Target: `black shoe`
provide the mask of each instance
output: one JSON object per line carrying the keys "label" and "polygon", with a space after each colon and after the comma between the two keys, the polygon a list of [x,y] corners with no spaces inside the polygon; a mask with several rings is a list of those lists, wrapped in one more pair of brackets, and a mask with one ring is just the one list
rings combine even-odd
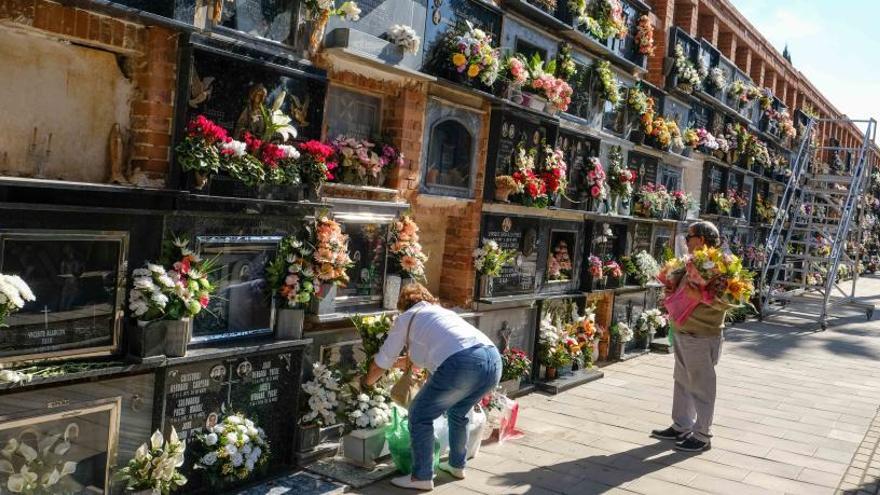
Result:
{"label": "black shoe", "polygon": [[657,439],[666,440],[671,440],[680,441],[685,439],[689,434],[689,432],[680,432],[671,427],[663,430],[652,430],[650,436]]}
{"label": "black shoe", "polygon": [[675,450],[686,452],[701,452],[711,450],[711,443],[708,441],[704,442],[692,435],[681,441],[676,443]]}

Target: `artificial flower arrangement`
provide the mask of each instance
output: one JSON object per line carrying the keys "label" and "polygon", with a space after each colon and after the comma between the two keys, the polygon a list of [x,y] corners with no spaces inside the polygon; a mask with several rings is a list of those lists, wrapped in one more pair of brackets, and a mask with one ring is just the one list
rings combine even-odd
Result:
{"label": "artificial flower arrangement", "polygon": [[738,194],[736,190],[732,189],[729,189],[725,192],[718,191],[712,194],[712,199],[715,206],[720,215],[730,215],[733,207],[737,200]]}
{"label": "artificial flower arrangement", "polygon": [[592,353],[594,344],[601,338],[601,331],[596,321],[595,307],[591,305],[586,307],[583,315],[573,314],[573,321],[568,325],[566,330],[568,334],[575,337],[578,343],[580,351],[583,355],[583,359],[584,365],[588,367],[592,365]]}
{"label": "artificial flower arrangement", "polygon": [[265,431],[240,412],[227,415],[214,426],[207,428],[196,436],[200,455],[194,466],[198,470],[205,470],[210,480],[221,480],[227,482],[233,482],[247,479],[258,469],[266,465],[270,455],[270,448]]}
{"label": "artificial flower arrangement", "polygon": [[711,153],[719,149],[720,145],[717,139],[705,128],[699,128],[694,131],[696,135],[697,139],[696,149],[699,149],[706,153]]}
{"label": "artificial flower arrangement", "polygon": [[683,220],[688,210],[689,211],[697,207],[697,202],[691,194],[680,190],[670,192],[670,200],[669,204],[671,209],[679,213],[679,217]]}
{"label": "artificial flower arrangement", "polygon": [[572,271],[572,263],[567,243],[561,240],[557,245],[553,247],[553,251],[549,254],[547,278],[551,281],[567,281],[571,279]]}
{"label": "artificial flower arrangement", "polygon": [[639,86],[634,86],[627,91],[626,105],[636,114],[642,116],[651,109],[649,101],[651,99]]}
{"label": "artificial flower arrangement", "polygon": [[478,273],[491,277],[499,277],[504,266],[512,262],[516,257],[516,252],[513,250],[506,250],[501,248],[496,241],[492,240],[484,239],[482,247],[475,249],[473,254],[474,260],[474,266]]}
{"label": "artificial flower arrangement", "polygon": [[549,199],[546,193],[546,184],[542,178],[536,170],[538,148],[526,148],[523,143],[518,143],[513,160],[513,165],[514,171],[511,176],[517,185],[514,195],[523,205],[541,208],[549,206]]}
{"label": "artificial flower arrangement", "polygon": [[599,279],[603,277],[604,269],[602,260],[597,256],[591,254],[588,258],[588,270],[592,279]]}
{"label": "artificial flower arrangement", "polygon": [[36,300],[35,295],[25,281],[16,275],[7,275],[0,273],[0,329],[6,326],[4,322],[7,317],[23,308],[27,302],[32,302]]}
{"label": "artificial flower arrangement", "polygon": [[642,216],[649,217],[662,217],[665,213],[669,206],[671,199],[668,191],[664,185],[649,182],[641,186],[637,194],[637,199],[635,211]]}
{"label": "artificial flower arrangement", "polygon": [[623,277],[624,273],[623,269],[617,261],[610,259],[603,263],[603,274],[611,279],[617,280]]}
{"label": "artificial flower arrangement", "polygon": [[194,317],[209,305],[211,293],[215,290],[208,277],[214,266],[214,260],[203,260],[188,247],[188,241],[184,239],[174,239],[168,258],[175,260],[170,270],[159,264],[146,262],[144,267],[133,270],[133,279],[132,288],[129,294],[129,308],[135,318],[141,321],[168,320],[178,320]]}
{"label": "artificial flower arrangement", "polygon": [[[79,435],[80,429],[78,423],[69,423],[63,433],[51,434],[43,434],[32,428],[25,429],[18,437],[14,435],[7,439],[5,445],[0,451],[0,475],[6,478],[3,486],[10,493],[19,493],[29,495],[80,493],[82,486],[72,476],[78,468],[77,462],[69,460],[65,455],[72,454],[73,442]],[[71,456],[80,459],[75,454]]]}
{"label": "artificial flower arrangement", "polygon": [[389,390],[382,386],[365,387],[361,391],[352,390],[345,395],[345,418],[347,429],[351,430],[364,429],[374,429],[381,428],[392,422],[392,402]]}
{"label": "artificial flower arrangement", "polygon": [[529,62],[529,82],[524,88],[545,98],[556,110],[566,111],[570,103],[573,90],[564,79],[556,76],[556,59],[545,63],[540,56],[536,53]]}
{"label": "artificial flower arrangement", "polygon": [[762,194],[758,193],[755,200],[755,207],[758,218],[765,223],[769,223],[773,221],[778,212],[778,207],[769,200],[765,200]]}
{"label": "artificial flower arrangement", "polygon": [[749,245],[744,250],[743,257],[752,267],[759,266],[765,262],[767,258],[766,252],[764,249]]}
{"label": "artificial flower arrangement", "polygon": [[303,383],[301,387],[306,396],[305,401],[307,411],[300,419],[300,424],[304,426],[314,425],[323,427],[337,424],[337,416],[340,405],[339,397],[341,377],[339,371],[328,367],[320,362],[315,362],[312,367],[312,379]]}
{"label": "artificial flower arrangement", "polygon": [[149,443],[144,443],[136,450],[134,458],[130,459],[126,466],[118,471],[117,478],[124,483],[127,491],[150,491],[155,495],[167,495],[187,483],[187,478],[177,470],[183,465],[186,447],[184,443],[180,440],[174,427],[172,426],[167,443],[159,429],[151,435]]}
{"label": "artificial flower arrangement", "polygon": [[714,138],[717,146],[717,151],[716,155],[719,153],[725,156],[729,152],[730,148],[730,144],[728,139],[724,135],[720,135]]}
{"label": "artificial flower arrangement", "polygon": [[528,65],[521,54],[515,54],[505,58],[502,68],[503,80],[508,83],[511,88],[516,89],[521,88],[527,84],[530,76]]}
{"label": "artificial flower arrangement", "polygon": [[299,165],[301,178],[305,183],[313,185],[316,189],[326,181],[335,179],[334,171],[337,167],[337,163],[332,160],[335,152],[333,146],[314,140],[310,140],[297,145],[300,156]]}
{"label": "artificial flower arrangement", "polygon": [[794,122],[787,110],[783,110],[777,114],[777,120],[779,123],[781,134],[783,138],[792,139],[797,138],[797,130],[794,124]]}
{"label": "artificial flower arrangement", "polygon": [[425,264],[428,259],[422,248],[419,238],[419,227],[410,215],[403,215],[391,224],[390,233],[389,254],[394,270],[406,277],[425,281]]}
{"label": "artificial flower arrangement", "polygon": [[470,21],[467,21],[457,29],[457,34],[453,33],[447,48],[452,66],[459,74],[464,74],[468,80],[478,80],[487,86],[491,86],[499,75],[501,66],[500,50],[492,46],[492,36],[481,29],[475,27]]}
{"label": "artificial flower arrangement", "polygon": [[592,69],[598,77],[598,95],[604,100],[608,102],[614,107],[618,106],[620,99],[620,92],[617,80],[612,70],[609,61],[598,59],[593,64]]}
{"label": "artificial flower arrangement", "polygon": [[771,159],[766,144],[754,135],[750,135],[750,139],[747,140],[744,155],[746,161],[746,165],[749,166],[752,164],[763,167],[771,165]]}
{"label": "artificial flower arrangement", "polygon": [[574,14],[577,25],[584,25],[587,31],[598,40],[604,41],[610,38],[625,38],[629,30],[623,13],[623,9],[619,0],[570,0],[569,5]]}
{"label": "artificial flower arrangement", "polygon": [[762,111],[766,112],[772,109],[773,99],[773,95],[772,91],[768,88],[759,88],[760,93],[758,97],[759,105]]}
{"label": "artificial flower arrangement", "polygon": [[682,43],[677,43],[674,48],[674,63],[677,79],[677,85],[680,90],[689,94],[695,90],[700,88],[704,75],[704,69],[701,64],[699,68],[685,55]]}
{"label": "artificial flower arrangement", "polygon": [[741,80],[734,80],[729,89],[729,94],[735,97],[738,104],[741,106],[751,102],[760,97],[760,89],[748,83]]}
{"label": "artificial flower arrangement", "polygon": [[643,116],[643,127],[652,144],[659,149],[663,150],[667,150],[671,147],[678,149],[684,148],[684,144],[679,127],[674,120],[668,120],[659,115],[656,115],[651,112],[653,116],[652,121],[648,125]]}
{"label": "artificial flower arrangement", "polygon": [[558,49],[555,61],[556,62],[555,73],[556,76],[566,81],[570,80],[576,75],[578,68],[573,56],[571,46],[568,42],[561,42]]}
{"label": "artificial flower arrangement", "polygon": [[538,345],[539,349],[539,362],[548,368],[559,369],[572,363],[572,357],[570,348],[566,346],[566,340],[567,335],[559,327],[553,324],[549,316],[541,320],[540,324]]}
{"label": "artificial flower arrangement", "polygon": [[608,174],[608,188],[612,196],[616,196],[624,199],[627,201],[632,197],[637,176],[637,171],[628,168],[623,164],[622,155],[619,147],[614,147],[609,153],[610,168]]}
{"label": "artificial flower arrangement", "polygon": [[[220,173],[220,147],[231,140],[226,130],[203,115],[198,115],[187,124],[186,133],[183,140],[176,148],[176,159],[184,171],[193,171],[200,174],[207,175]],[[241,151],[245,151],[242,146]]]}
{"label": "artificial flower arrangement", "polygon": [[638,284],[644,287],[659,274],[660,268],[654,257],[645,250],[641,250],[633,256],[629,256],[622,259],[625,272],[636,280]]}
{"label": "artificial flower arrangement", "polygon": [[389,168],[403,164],[404,158],[392,145],[374,143],[368,140],[339,136],[332,142],[340,167],[340,172],[337,178],[343,183],[379,186],[383,185],[384,175]]}
{"label": "artificial flower arrangement", "polygon": [[526,378],[530,375],[532,367],[532,362],[523,350],[512,348],[508,348],[501,354],[502,362],[502,374],[501,381],[516,380],[514,379]]}
{"label": "artificial flower arrangement", "polygon": [[621,344],[624,344],[631,341],[634,337],[634,333],[627,323],[622,321],[618,321],[613,324],[611,328],[611,335],[616,337],[618,342]]}
{"label": "artificial flower arrangement", "polygon": [[413,28],[407,25],[395,24],[388,29],[388,37],[391,42],[402,49],[405,54],[412,54],[414,55],[418,53],[421,39]]}
{"label": "artificial flower arrangement", "polygon": [[309,241],[304,241],[295,237],[289,236],[281,240],[275,258],[267,265],[267,281],[274,295],[278,296],[284,307],[293,309],[310,302],[318,290],[320,284],[317,280],[313,258],[314,250]]}
{"label": "artificial flower arrangement", "polygon": [[[345,285],[349,280],[347,270],[354,264],[348,253],[349,236],[343,233],[340,224],[324,213],[316,217],[313,229],[313,251],[312,258],[316,279],[323,284]],[[322,296],[320,288],[317,295]]]}
{"label": "artificial flower arrangement", "polygon": [[708,71],[705,81],[706,86],[717,92],[723,92],[727,85],[727,83],[724,72],[720,67],[714,67]]}
{"label": "artificial flower arrangement", "polygon": [[[701,302],[709,304],[719,301],[733,307],[748,305],[754,291],[753,274],[744,268],[740,258],[732,254],[725,254],[718,248],[705,246],[681,258],[673,258],[665,264],[657,278],[669,290],[676,290],[683,277],[687,277],[685,282],[700,291]],[[693,305],[681,305],[673,304],[668,297],[666,306],[669,311],[669,318],[678,325],[682,324],[692,311]]]}
{"label": "artificial flower arrangement", "polygon": [[646,14],[644,14],[639,17],[637,27],[635,41],[641,54],[647,56],[653,56],[655,51],[654,32],[654,27],[650,17]]}
{"label": "artificial flower arrangement", "polygon": [[361,339],[365,356],[363,362],[366,367],[373,361],[373,357],[377,354],[384,343],[391,328],[394,319],[387,313],[383,313],[379,315],[370,315],[366,316],[356,315],[350,318]]}
{"label": "artificial flower arrangement", "polygon": [[597,157],[589,157],[585,164],[584,175],[585,179],[584,183],[587,193],[587,197],[594,201],[602,201],[606,199],[608,195],[607,176],[605,171],[601,163]]}
{"label": "artificial flower arrangement", "polygon": [[652,335],[656,333],[660,330],[666,327],[668,323],[666,318],[659,309],[649,309],[638,315],[635,324],[635,331],[642,335]]}
{"label": "artificial flower arrangement", "polygon": [[564,159],[564,152],[559,148],[555,148],[545,145],[544,150],[545,161],[542,174],[542,178],[545,184],[546,193],[551,196],[565,192],[567,185],[567,164]]}
{"label": "artificial flower arrangement", "polygon": [[685,146],[695,150],[699,144],[699,138],[695,129],[689,128],[683,132],[682,139]]}

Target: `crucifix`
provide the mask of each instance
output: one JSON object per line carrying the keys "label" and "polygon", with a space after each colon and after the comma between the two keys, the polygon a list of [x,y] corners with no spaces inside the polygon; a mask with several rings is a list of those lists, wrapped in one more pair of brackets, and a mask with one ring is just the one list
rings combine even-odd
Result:
{"label": "crucifix", "polygon": [[47,305],[44,305],[44,309],[39,312],[43,313],[44,317],[44,329],[48,331],[48,315],[50,311]]}

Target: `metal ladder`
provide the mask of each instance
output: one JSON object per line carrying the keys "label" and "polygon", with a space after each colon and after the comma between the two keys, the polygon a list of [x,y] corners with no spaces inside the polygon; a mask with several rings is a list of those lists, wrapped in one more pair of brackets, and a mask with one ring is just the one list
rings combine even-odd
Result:
{"label": "metal ladder", "polygon": [[[790,177],[785,189],[765,246],[768,261],[764,264],[759,281],[762,319],[783,310],[804,307],[808,308],[799,315],[817,319],[823,330],[827,328],[830,308],[845,305],[864,310],[868,319],[872,318],[875,305],[855,300],[855,293],[860,255],[850,256],[846,245],[859,246],[862,235],[857,218],[861,199],[870,175],[868,161],[870,146],[876,135],[877,122],[873,119],[859,121],[844,119],[811,119],[806,125]],[[811,145],[815,128],[819,122],[864,124],[865,131],[861,143],[855,147],[825,146],[815,147]],[[853,162],[844,170],[831,173],[820,160],[822,151],[834,158],[841,152],[851,152],[855,154]],[[848,267],[852,276],[851,286],[846,290],[837,275],[840,266]],[[851,231],[854,220],[857,227]]]}

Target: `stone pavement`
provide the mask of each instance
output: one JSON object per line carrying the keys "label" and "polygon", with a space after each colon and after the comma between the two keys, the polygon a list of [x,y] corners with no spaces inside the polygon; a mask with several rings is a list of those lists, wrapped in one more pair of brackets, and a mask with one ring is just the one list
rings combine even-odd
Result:
{"label": "stone pavement", "polygon": [[[712,451],[698,455],[673,452],[671,443],[654,440],[647,435],[652,428],[668,426],[672,392],[673,356],[655,354],[607,366],[604,379],[552,396],[534,393],[520,399],[520,427],[527,435],[518,441],[486,446],[468,467],[468,479],[458,482],[441,472],[434,493],[463,494],[692,494],[705,493],[739,495],[792,493],[800,495],[845,493],[876,494],[880,468],[878,405],[880,398],[880,320],[866,321],[863,314],[852,314],[825,332],[817,332],[817,325],[801,320],[744,323],[727,331],[722,358],[718,367],[719,385]],[[858,293],[866,300],[880,304],[880,279],[861,279]],[[354,493],[382,495],[414,493],[396,489],[385,481]]]}

